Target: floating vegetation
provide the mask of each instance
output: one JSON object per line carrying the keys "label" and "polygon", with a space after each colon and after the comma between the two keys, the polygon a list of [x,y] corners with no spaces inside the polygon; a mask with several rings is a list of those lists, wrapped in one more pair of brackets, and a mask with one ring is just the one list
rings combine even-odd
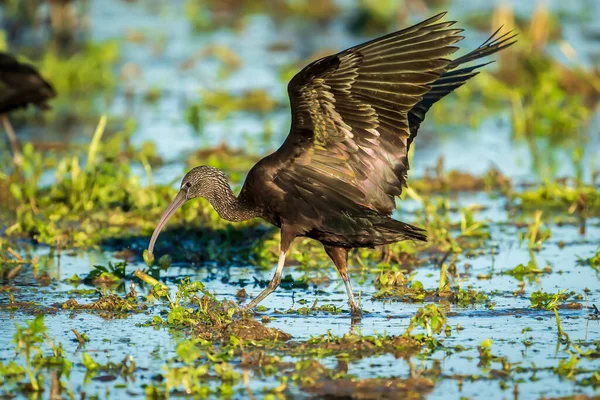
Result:
{"label": "floating vegetation", "polygon": [[434,176],[431,176],[430,171],[427,171],[425,176],[419,179],[411,180],[410,187],[420,194],[428,194],[450,192],[472,192],[499,190],[503,192],[507,191],[511,186],[510,180],[501,174],[501,172],[495,169],[491,169],[484,176],[475,176],[469,173],[455,170],[444,172],[443,165],[443,159],[440,159],[436,167]]}
{"label": "floating vegetation", "polygon": [[125,278],[125,270],[127,263],[125,262],[119,262],[114,265],[109,262],[108,268],[100,265],[95,265],[90,273],[84,278],[83,282],[87,283],[96,284],[107,284],[109,285],[118,283]]}
{"label": "floating vegetation", "polygon": [[[56,344],[48,339],[46,335],[47,328],[44,323],[44,318],[43,314],[39,314],[25,326],[17,326],[13,341],[15,352],[21,359],[24,367],[12,361],[5,365],[0,360],[0,392],[9,393],[10,387],[24,393],[31,392],[39,392],[43,390],[43,372],[48,368],[53,368],[54,374],[51,384],[55,391],[60,391],[61,387],[66,387],[72,366],[72,362],[68,360],[62,345]],[[45,355],[45,346],[51,350],[51,355]],[[61,381],[64,377],[65,381]]]}
{"label": "floating vegetation", "polygon": [[504,273],[513,277],[520,281],[522,281],[526,278],[531,282],[537,279],[538,276],[544,274],[549,274],[553,271],[548,265],[542,269],[538,267],[534,259],[532,258],[527,265],[521,264],[517,265],[515,268],[505,271]]}
{"label": "floating vegetation", "polygon": [[445,326],[447,321],[446,313],[438,308],[435,304],[428,304],[418,310],[414,317],[412,318],[407,332],[411,332],[416,327],[425,328],[428,338],[433,338],[433,335],[441,333]]}
{"label": "floating vegetation", "polygon": [[600,248],[599,246],[598,250],[595,255],[587,259],[579,258],[578,263],[581,265],[589,265],[596,273],[600,273]]}
{"label": "floating vegetation", "polygon": [[[57,99],[76,96],[68,99],[72,102],[77,99],[86,96],[91,92],[110,93],[117,83],[117,78],[113,72],[120,55],[120,47],[117,41],[107,41],[109,42],[97,43],[89,42],[75,55],[66,57],[53,51],[46,52],[40,62],[41,71],[48,77],[60,95]],[[75,109],[74,112],[78,114],[82,111]],[[67,105],[59,100],[60,105]]]}
{"label": "floating vegetation", "polygon": [[407,278],[402,272],[391,272],[383,273],[376,278],[376,284],[379,288],[379,291],[373,295],[373,299],[382,300],[391,300],[405,302],[415,302],[438,301],[453,303],[460,307],[466,307],[476,304],[486,304],[489,300],[489,296],[473,289],[462,289],[458,280],[456,288],[452,289],[447,276],[445,263],[440,274],[439,287],[437,290],[431,290],[424,289],[423,284],[419,281],[413,281],[412,276]]}
{"label": "floating vegetation", "polygon": [[211,0],[187,0],[185,4],[185,14],[195,29],[199,31],[206,31],[225,26],[239,26],[249,15],[267,13],[277,19],[289,17],[298,17],[320,21],[325,21],[329,20],[338,13],[338,8],[334,1],[326,0],[316,3],[309,0],[286,0],[274,2],[262,0],[237,0],[224,3],[219,1]]}
{"label": "floating vegetation", "polygon": [[430,378],[422,377],[416,377],[407,379],[393,379],[373,378],[361,380],[345,379],[340,379],[328,382],[321,382],[305,387],[306,390],[313,395],[321,397],[336,396],[346,396],[361,399],[368,399],[375,393],[384,398],[393,397],[397,396],[402,397],[409,396],[416,399],[425,398],[427,394],[431,392],[434,386],[434,382]]}
{"label": "floating vegetation", "polygon": [[[191,328],[196,336],[210,341],[229,340],[232,335],[243,340],[288,340],[292,336],[277,329],[267,327],[263,324],[249,317],[242,315],[235,304],[228,301],[219,301],[205,289],[201,282],[193,282],[184,279],[178,286],[177,292],[172,300],[169,294],[168,288],[157,281],[152,292],[154,297],[167,299],[169,304],[169,310],[162,313],[163,317],[155,316],[152,321],[152,325],[164,325],[174,328]],[[153,283],[147,277],[143,279],[148,283]]]}
{"label": "floating vegetation", "polygon": [[590,185],[570,185],[558,182],[545,182],[541,186],[516,194],[517,206],[522,209],[526,210],[541,209],[539,208],[565,212],[569,214],[578,214],[584,217],[596,217],[600,216],[600,191],[597,187]]}
{"label": "floating vegetation", "polygon": [[188,106],[185,112],[185,120],[198,132],[202,132],[202,126],[209,115],[214,119],[219,120],[224,119],[234,112],[244,112],[257,113],[263,115],[272,111],[278,106],[277,102],[264,90],[251,90],[244,93],[236,95],[223,91],[206,91],[201,94],[202,98],[200,103],[194,103]]}
{"label": "floating vegetation", "polygon": [[568,334],[563,330],[560,318],[558,312],[559,305],[570,297],[566,292],[566,289],[553,294],[546,293],[541,291],[532,293],[531,298],[531,303],[533,308],[545,309],[553,312],[555,316],[557,328],[557,332],[559,339],[563,339],[568,342],[570,340]]}
{"label": "floating vegetation", "polygon": [[123,298],[113,293],[108,292],[102,293],[99,299],[94,302],[86,304],[79,304],[76,299],[72,298],[62,304],[61,307],[68,310],[95,310],[104,311],[123,312],[139,310],[146,306],[138,304],[137,295],[134,285],[132,283],[129,293]]}

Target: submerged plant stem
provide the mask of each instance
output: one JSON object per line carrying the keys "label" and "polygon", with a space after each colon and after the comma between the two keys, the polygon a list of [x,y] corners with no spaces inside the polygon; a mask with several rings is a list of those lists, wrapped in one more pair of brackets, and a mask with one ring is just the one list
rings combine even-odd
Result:
{"label": "submerged plant stem", "polygon": [[559,339],[563,338],[568,342],[570,342],[570,338],[567,333],[563,330],[557,308],[553,309],[555,315],[558,333]]}
{"label": "submerged plant stem", "polygon": [[26,372],[29,378],[32,388],[36,392],[40,390],[39,384],[38,384],[37,380],[32,372],[29,352],[27,352],[26,355],[25,360],[25,364]]}

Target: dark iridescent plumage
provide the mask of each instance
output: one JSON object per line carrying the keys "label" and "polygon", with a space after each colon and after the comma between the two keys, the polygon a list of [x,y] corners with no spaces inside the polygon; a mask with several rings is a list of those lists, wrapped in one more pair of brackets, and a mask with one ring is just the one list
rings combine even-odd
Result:
{"label": "dark iridescent plumage", "polygon": [[41,76],[33,66],[18,62],[14,57],[9,54],[0,52],[0,115],[28,105],[32,104],[42,109],[48,108],[47,101],[56,96],[56,93],[51,85],[45,80]]}
{"label": "dark iridescent plumage", "polygon": [[35,68],[30,65],[18,62],[14,57],[7,53],[0,52],[0,115],[11,144],[16,165],[19,165],[20,153],[18,143],[6,114],[14,110],[27,107],[30,103],[41,109],[48,109],[47,101],[56,96],[56,93],[51,85],[41,77]]}
{"label": "dark iridescent plumage", "polygon": [[[406,184],[409,148],[428,109],[437,101],[477,74],[476,69],[486,64],[467,67],[461,65],[511,46],[513,37],[508,34],[497,37],[498,31],[476,50],[452,61],[447,58],[458,49],[452,45],[464,38],[458,34],[463,30],[450,28],[455,22],[438,22],[446,14],[440,14],[416,25],[313,62],[297,74],[287,86],[293,115],[291,130],[283,145],[274,153],[259,161],[250,171],[238,198],[234,198],[223,174],[206,180],[201,170],[194,169],[184,177],[177,204],[198,196],[207,198],[217,210],[223,210],[222,200],[228,205],[224,208],[243,210],[235,217],[261,217],[281,228],[281,255],[275,275],[268,288],[247,306],[253,308],[279,285],[286,251],[295,237],[304,236],[320,241],[338,269],[345,283],[353,313],[359,312],[350,288],[346,262],[348,249],[359,247],[371,247],[408,239],[427,240],[423,230],[391,218],[396,198]],[[151,252],[158,233],[168,218],[178,207],[171,207],[157,226],[150,245]],[[227,212],[218,211],[225,219]]]}

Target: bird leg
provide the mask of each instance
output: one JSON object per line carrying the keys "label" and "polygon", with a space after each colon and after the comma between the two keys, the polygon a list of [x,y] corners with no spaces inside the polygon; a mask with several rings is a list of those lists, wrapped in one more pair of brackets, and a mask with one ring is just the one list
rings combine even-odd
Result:
{"label": "bird leg", "polygon": [[348,302],[351,308],[352,316],[357,317],[361,315],[361,309],[355,301],[348,274],[347,261],[348,252],[346,248],[328,246],[324,246],[326,252],[334,263],[344,283],[347,292],[348,298]]}
{"label": "bird leg", "polygon": [[272,279],[269,283],[267,287],[246,306],[245,310],[250,310],[255,307],[270,294],[277,289],[280,284],[282,276],[282,273],[285,261],[286,255],[286,251],[281,251],[277,267],[274,275]]}
{"label": "bird leg", "polygon": [[280,255],[275,273],[272,279],[264,290],[246,306],[245,310],[248,311],[255,307],[278,287],[281,281],[283,268],[285,263],[286,254],[293,241],[296,236],[294,232],[288,229],[287,226],[282,225],[281,230]]}
{"label": "bird leg", "polygon": [[0,118],[1,120],[9,140],[13,155],[13,160],[14,164],[18,167],[22,164],[23,158],[18,141],[15,134],[11,124],[6,114],[1,114]]}

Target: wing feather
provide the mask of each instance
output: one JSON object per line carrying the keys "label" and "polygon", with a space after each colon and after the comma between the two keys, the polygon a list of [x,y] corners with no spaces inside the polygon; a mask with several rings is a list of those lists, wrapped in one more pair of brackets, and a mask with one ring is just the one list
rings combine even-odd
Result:
{"label": "wing feather", "polygon": [[287,139],[278,151],[268,158],[277,166],[273,177],[273,184],[281,189],[286,202],[292,202],[306,218],[327,218],[329,224],[336,220],[340,225],[349,224],[356,230],[362,216],[372,213],[390,215],[395,206],[394,197],[401,194],[409,167],[407,157],[408,148],[431,105],[477,74],[476,70],[486,64],[457,69],[461,64],[493,53],[512,44],[512,36],[506,34],[496,38],[497,32],[476,50],[452,61],[448,58],[459,48],[453,45],[463,39],[460,29],[450,28],[455,22],[440,22],[445,12],[410,27],[313,62],[301,71],[289,82],[288,89],[292,110],[292,127]]}
{"label": "wing feather", "polygon": [[419,128],[425,117],[426,113],[431,107],[435,103],[456,89],[465,84],[467,80],[475,76],[480,72],[476,70],[489,64],[493,61],[473,66],[455,69],[464,64],[492,54],[510,46],[516,42],[515,38],[518,34],[514,34],[510,31],[498,36],[502,28],[501,26],[480,46],[476,49],[454,60],[448,64],[447,69],[431,86],[431,90],[425,94],[423,98],[408,114],[410,126],[411,135],[409,139],[409,145],[413,141],[417,134]]}

